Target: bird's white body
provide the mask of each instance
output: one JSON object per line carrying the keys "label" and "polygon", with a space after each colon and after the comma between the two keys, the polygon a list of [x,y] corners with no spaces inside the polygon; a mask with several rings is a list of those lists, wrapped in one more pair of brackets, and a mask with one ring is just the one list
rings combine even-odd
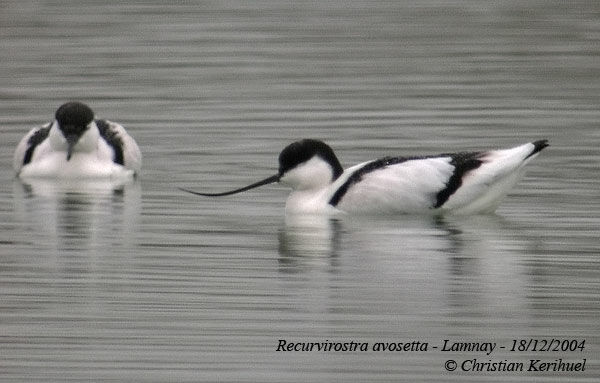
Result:
{"label": "bird's white body", "polygon": [[536,154],[530,155],[535,149],[535,144],[530,143],[511,149],[481,152],[481,165],[463,174],[461,178],[462,183],[441,206],[435,207],[436,195],[446,188],[450,179],[456,170],[450,155],[437,157],[409,159],[399,163],[380,167],[365,173],[357,180],[351,183],[337,204],[330,203],[336,192],[346,184],[353,175],[374,161],[369,161],[347,168],[333,183],[329,165],[318,156],[288,171],[281,177],[280,182],[289,186],[293,189],[286,202],[286,212],[292,214],[304,213],[321,214],[351,213],[356,214],[420,214],[424,213],[439,214],[449,213],[462,214],[472,214],[493,212],[512,187],[516,184],[523,174],[523,168]]}
{"label": "bird's white body", "polygon": [[[76,142],[67,156],[68,143],[58,121],[56,120],[47,125],[30,130],[22,139],[15,150],[13,166],[16,173],[21,179],[34,178],[76,179],[105,178],[120,178],[133,176],[140,171],[142,157],[141,152],[137,144],[121,125],[107,120],[91,120],[80,134]],[[117,157],[116,151],[119,151],[119,162],[115,161]],[[98,124],[102,124],[103,130],[99,129]]]}
{"label": "bird's white body", "polygon": [[286,202],[286,214],[324,214],[328,215],[344,213],[385,215],[390,214],[472,214],[493,212],[522,175],[524,166],[549,144],[546,140],[540,140],[510,149],[472,152],[464,152],[415,157],[386,157],[362,163],[344,170],[331,148],[321,140],[305,139],[289,144],[279,155],[279,170],[277,174],[242,188],[220,193],[200,193],[186,189],[182,190],[198,195],[209,196],[222,196],[234,194],[275,182],[279,182],[293,188]]}

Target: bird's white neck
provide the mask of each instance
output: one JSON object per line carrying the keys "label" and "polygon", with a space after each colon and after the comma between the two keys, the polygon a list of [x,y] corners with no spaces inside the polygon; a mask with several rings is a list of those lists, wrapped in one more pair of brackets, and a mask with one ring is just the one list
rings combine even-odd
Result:
{"label": "bird's white neck", "polygon": [[332,183],[333,177],[333,171],[331,165],[319,157],[315,156],[309,160],[286,172],[280,179],[280,183],[290,186],[293,189],[299,191],[313,191],[327,187]]}
{"label": "bird's white neck", "polygon": [[[79,139],[74,147],[74,153],[81,152],[91,152],[97,149],[99,136],[99,131],[94,121],[92,122],[89,127]],[[58,126],[58,123],[55,121],[49,133],[49,141],[53,151],[66,152],[68,147],[67,140]]]}

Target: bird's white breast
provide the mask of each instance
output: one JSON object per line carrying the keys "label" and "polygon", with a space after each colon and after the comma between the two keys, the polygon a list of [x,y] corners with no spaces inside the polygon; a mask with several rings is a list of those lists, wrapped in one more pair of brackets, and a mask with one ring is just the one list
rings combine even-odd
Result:
{"label": "bird's white breast", "polygon": [[[98,130],[94,123],[81,137],[75,146],[71,159],[67,161],[66,154],[67,144],[65,138],[55,125],[51,128],[47,138],[34,149],[31,161],[19,169],[19,177],[24,178],[91,178],[120,177],[133,175],[133,171],[125,168],[113,162],[113,150],[99,135]],[[18,161],[23,161],[21,156]]]}

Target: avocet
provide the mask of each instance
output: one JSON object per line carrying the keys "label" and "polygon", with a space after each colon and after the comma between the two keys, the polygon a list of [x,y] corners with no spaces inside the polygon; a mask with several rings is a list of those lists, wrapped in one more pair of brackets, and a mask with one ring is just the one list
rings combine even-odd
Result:
{"label": "avocet", "polygon": [[95,119],[92,109],[84,103],[73,101],[64,104],[58,108],[53,121],[43,126],[31,129],[19,143],[14,154],[14,170],[19,178],[55,178],[78,179],[133,176],[140,172],[142,156],[138,145],[122,126],[109,120]]}
{"label": "avocet", "polygon": [[506,195],[522,176],[525,165],[549,145],[547,140],[539,140],[509,149],[403,157],[385,157],[356,165],[344,170],[332,149],[322,141],[311,139],[303,139],[287,146],[279,155],[279,173],[263,180],[241,188],[219,193],[203,193],[181,188],[186,192],[203,196],[224,196],[238,193],[264,185],[278,182],[291,187],[292,191],[286,202],[286,213],[325,213],[391,214],[400,213],[415,214],[428,213],[439,214],[450,213],[467,214],[492,213]]}

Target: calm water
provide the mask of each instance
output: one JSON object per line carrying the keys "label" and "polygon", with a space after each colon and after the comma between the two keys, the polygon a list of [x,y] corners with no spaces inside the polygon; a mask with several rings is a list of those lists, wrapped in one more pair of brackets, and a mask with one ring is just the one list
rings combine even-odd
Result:
{"label": "calm water", "polygon": [[[498,1],[189,2],[169,6],[157,1],[85,2],[5,0],[0,3],[0,125],[0,379],[5,382],[84,381],[410,382],[486,381],[519,382],[596,382],[600,374],[600,152],[600,7],[596,1]],[[493,216],[435,220],[417,217],[371,218],[286,222],[283,211],[287,190],[277,185],[222,199],[204,199],[179,192],[176,185],[215,191],[241,186],[274,173],[279,150],[301,137],[321,138],[331,144],[345,166],[388,154],[419,154],[512,146],[534,139],[549,138],[552,145],[530,164],[528,174]],[[21,184],[12,174],[12,152],[19,139],[32,127],[50,120],[56,108],[69,98],[88,102],[100,117],[122,122],[142,147],[145,165],[140,180],[128,185]],[[561,358],[565,361],[587,360],[584,372],[446,372],[446,360],[528,362],[530,358],[551,362]],[[429,342],[428,352],[276,352],[280,339],[290,342]],[[583,352],[511,352],[512,339],[585,339]],[[495,352],[441,352],[442,340],[498,342]]]}

